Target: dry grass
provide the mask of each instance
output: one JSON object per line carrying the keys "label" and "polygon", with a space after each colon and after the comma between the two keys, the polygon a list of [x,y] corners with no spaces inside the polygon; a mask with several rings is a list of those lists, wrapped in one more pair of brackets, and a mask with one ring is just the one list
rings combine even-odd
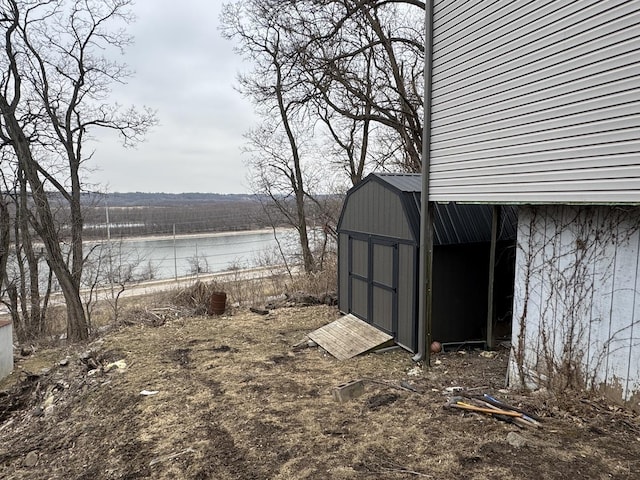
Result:
{"label": "dry grass", "polygon": [[[0,395],[0,412],[5,399],[20,399],[19,407],[0,421],[0,478],[103,479],[128,478],[183,479],[270,479],[549,478],[632,478],[640,469],[640,423],[635,415],[571,394],[561,397],[498,392],[503,386],[507,356],[505,351],[487,359],[476,352],[440,354],[431,370],[415,369],[409,354],[401,350],[367,355],[340,362],[316,347],[295,352],[291,348],[309,332],[335,319],[339,313],[330,306],[281,308],[263,317],[238,308],[223,316],[169,317],[158,326],[142,320],[116,330],[84,347],[43,350],[17,363],[24,380],[10,393]],[[544,416],[545,430],[518,432],[528,444],[524,447],[513,447],[506,439],[516,428],[487,417],[444,410],[446,388],[451,386],[476,387]],[[344,404],[336,403],[331,396],[334,386],[360,377],[382,383],[367,382],[364,395]],[[42,357],[53,367],[47,375],[27,378],[24,372],[40,370]],[[417,394],[392,387],[406,380],[425,393]],[[28,467],[23,463],[30,451],[37,455],[38,465]],[[105,366],[119,359],[127,363],[124,370]],[[68,366],[58,366],[57,361],[69,356]],[[159,392],[151,396],[139,395],[145,389]]]}
{"label": "dry grass", "polygon": [[[134,289],[134,285],[129,285],[125,295],[118,299],[117,309],[114,309],[114,301],[110,299],[92,302],[88,308],[90,330],[94,336],[108,328],[140,322],[156,324],[169,317],[175,317],[177,313],[183,316],[203,315],[208,312],[212,292],[225,292],[227,296],[227,305],[232,308],[251,306],[261,306],[274,301],[296,296],[302,293],[323,299],[327,296],[335,298],[337,281],[336,263],[328,262],[324,271],[308,274],[285,274],[280,266],[267,266],[259,271],[232,270],[218,279],[202,282],[196,281],[186,287],[176,288],[168,284],[165,290],[150,294],[133,295],[129,292]],[[66,309],[61,305],[50,305],[47,311],[46,329],[41,338],[30,340],[29,343],[45,346],[63,345],[66,332]]]}

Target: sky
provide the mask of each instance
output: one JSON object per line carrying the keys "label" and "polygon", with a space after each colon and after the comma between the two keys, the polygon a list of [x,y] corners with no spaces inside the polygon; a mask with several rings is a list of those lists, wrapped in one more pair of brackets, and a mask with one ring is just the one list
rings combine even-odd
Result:
{"label": "sky", "polygon": [[134,37],[135,44],[128,48],[124,60],[136,74],[123,86],[113,88],[113,100],[124,105],[148,106],[156,111],[159,123],[147,136],[145,141],[134,148],[124,148],[117,136],[107,132],[94,133],[96,140],[91,146],[96,152],[88,165],[91,172],[86,180],[109,192],[185,192],[244,193],[250,190],[246,178],[247,172],[241,153],[243,135],[255,122],[252,104],[233,89],[237,74],[244,66],[241,59],[233,51],[233,43],[221,37],[218,28],[222,0],[136,0],[133,10],[138,19],[127,29]]}

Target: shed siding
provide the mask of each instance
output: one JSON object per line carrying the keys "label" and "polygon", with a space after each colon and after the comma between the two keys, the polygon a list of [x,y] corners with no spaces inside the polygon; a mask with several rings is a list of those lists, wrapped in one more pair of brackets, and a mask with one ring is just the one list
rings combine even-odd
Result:
{"label": "shed siding", "polygon": [[372,289],[372,304],[371,321],[374,325],[388,333],[395,334],[393,331],[393,299],[390,291],[374,286]]}
{"label": "shed siding", "polygon": [[394,262],[394,251],[392,246],[378,244],[374,242],[373,246],[373,255],[374,281],[393,288]]}
{"label": "shed siding", "polygon": [[398,322],[397,343],[410,350],[415,352],[416,328],[415,320],[417,313],[417,301],[416,297],[417,287],[417,247],[402,244],[398,246],[398,270],[400,274],[398,280],[397,294],[398,302]]}
{"label": "shed siding", "polygon": [[350,285],[350,307],[347,311],[353,313],[363,319],[369,319],[368,299],[369,258],[369,242],[365,240],[350,238],[349,243],[350,267],[348,276],[348,280]]}
{"label": "shed siding", "polygon": [[348,311],[363,319],[369,319],[368,304],[368,300],[369,296],[368,291],[368,282],[353,278],[351,280],[351,309]]}
{"label": "shed siding", "polygon": [[434,33],[430,201],[582,203],[640,203],[640,2],[584,0],[580,2],[507,0],[454,2],[435,0]]}
{"label": "shed siding", "polygon": [[348,208],[344,209],[339,228],[344,231],[358,232],[410,241],[415,241],[403,207],[400,195],[389,188],[376,181],[369,181],[361,187],[355,190],[349,195],[349,203]]}
{"label": "shed siding", "polygon": [[351,261],[352,263],[351,272],[366,279],[369,274],[368,270],[369,264],[369,251],[368,240],[351,239]]}
{"label": "shed siding", "polygon": [[339,238],[338,251],[339,249],[338,260],[338,269],[339,267],[338,276],[338,302],[340,311],[345,312],[349,312],[349,289],[348,285],[349,277],[349,238],[348,234],[340,233]]}
{"label": "shed siding", "polygon": [[372,304],[371,319],[374,324],[388,333],[396,334],[393,322],[394,318],[394,276],[396,273],[396,267],[394,259],[395,246],[393,245],[371,242],[372,254]]}
{"label": "shed siding", "polygon": [[640,208],[622,210],[609,207],[546,206],[542,207],[521,207],[519,214],[518,243],[514,296],[513,349],[510,372],[510,382],[537,384],[567,380],[566,375],[573,375],[582,384],[602,389],[614,400],[631,402],[633,408],[640,409],[640,282],[638,274],[640,267]]}

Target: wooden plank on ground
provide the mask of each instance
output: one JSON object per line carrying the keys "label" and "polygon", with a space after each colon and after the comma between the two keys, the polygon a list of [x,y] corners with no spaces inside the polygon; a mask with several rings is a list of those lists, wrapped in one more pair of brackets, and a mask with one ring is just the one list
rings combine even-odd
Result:
{"label": "wooden plank on ground", "polygon": [[309,338],[339,360],[344,360],[369,351],[374,349],[393,344],[393,337],[385,333],[373,326],[361,320],[353,315],[349,314],[344,316],[329,324],[324,326],[309,334]]}

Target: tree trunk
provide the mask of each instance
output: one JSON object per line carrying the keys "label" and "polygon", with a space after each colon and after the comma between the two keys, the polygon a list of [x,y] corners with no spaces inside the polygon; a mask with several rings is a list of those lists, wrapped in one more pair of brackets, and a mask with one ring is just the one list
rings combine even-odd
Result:
{"label": "tree trunk", "polygon": [[36,215],[32,222],[36,231],[44,243],[49,265],[58,280],[65,299],[67,310],[67,338],[71,341],[79,341],[87,339],[89,335],[88,326],[80,295],[80,283],[75,281],[74,273],[69,269],[60,246],[60,241],[55,222],[46,192],[38,174],[37,163],[33,158],[28,141],[11,108],[4,99],[0,97],[0,105],[5,122],[5,127],[11,138],[13,147],[25,177],[29,184],[35,205]]}
{"label": "tree trunk", "polygon": [[281,119],[290,145],[293,162],[293,174],[290,179],[296,198],[297,228],[299,235],[304,267],[306,273],[312,273],[315,269],[315,263],[309,242],[307,228],[307,220],[305,208],[305,183],[303,178],[300,154],[297,142],[289,121],[289,116],[285,105],[282,78],[281,66],[275,57],[273,63],[276,68],[276,82],[275,91]]}
{"label": "tree trunk", "polygon": [[299,195],[296,191],[296,200],[299,223],[298,231],[299,235],[304,267],[306,273],[312,273],[315,269],[315,261],[310,246],[307,229],[306,215],[304,209],[304,195]]}
{"label": "tree trunk", "polygon": [[82,275],[84,262],[83,249],[83,218],[81,206],[81,185],[79,177],[79,163],[78,156],[73,148],[71,140],[67,140],[67,155],[69,163],[69,167],[71,183],[70,209],[71,215],[71,251],[72,255],[71,264],[71,271],[74,283],[81,286]]}
{"label": "tree trunk", "polygon": [[[26,182],[19,168],[18,174],[19,186],[19,194],[16,212],[16,244],[20,244],[26,260],[28,272],[21,271],[22,276],[21,280],[21,284],[24,288],[21,289],[21,301],[24,305],[29,304],[29,310],[25,308],[24,313],[25,333],[28,338],[37,338],[43,333],[44,327],[44,323],[42,317],[40,298],[39,271],[39,259],[34,250],[30,229],[28,214],[28,194]],[[29,290],[28,296],[26,293],[26,283],[25,272],[28,276]],[[22,260],[19,258],[20,265],[22,268]]]}
{"label": "tree trunk", "polygon": [[10,249],[10,215],[8,207],[8,203],[5,195],[1,195],[0,198],[0,291],[2,291],[3,283],[6,277],[6,270]]}

